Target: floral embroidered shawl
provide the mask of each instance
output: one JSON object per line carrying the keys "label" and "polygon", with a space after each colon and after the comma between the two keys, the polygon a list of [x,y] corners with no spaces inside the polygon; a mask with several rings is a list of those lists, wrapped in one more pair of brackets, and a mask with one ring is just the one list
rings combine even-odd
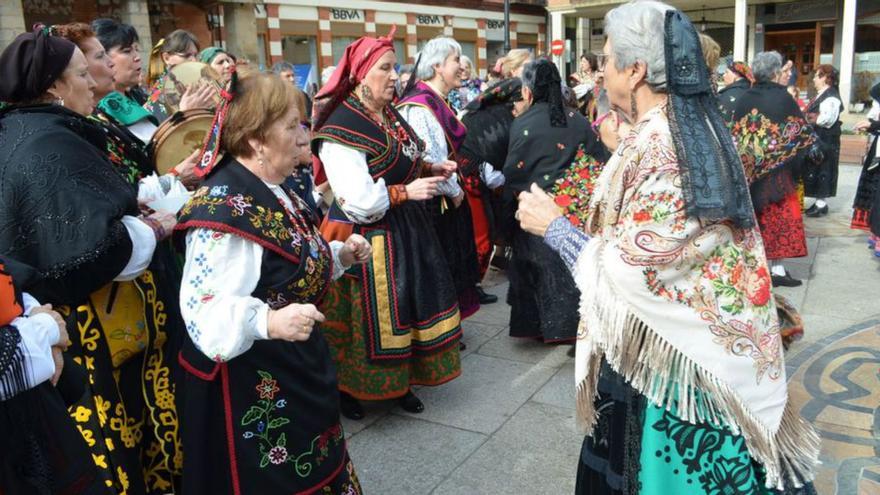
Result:
{"label": "floral embroidered shawl", "polygon": [[591,432],[596,422],[595,398],[600,367],[603,358],[649,400],[691,423],[710,421],[744,437],[751,455],[765,467],[767,487],[799,486],[810,478],[818,454],[819,436],[788,406],[786,379],[778,319],[762,239],[755,228],[737,228],[730,221],[711,222],[687,217],[678,162],[664,105],[649,111],[623,142],[598,179],[587,218],[586,232],[592,237],[577,263],[574,277],[582,294],[580,312],[582,321],[577,344],[576,372],[578,419]]}

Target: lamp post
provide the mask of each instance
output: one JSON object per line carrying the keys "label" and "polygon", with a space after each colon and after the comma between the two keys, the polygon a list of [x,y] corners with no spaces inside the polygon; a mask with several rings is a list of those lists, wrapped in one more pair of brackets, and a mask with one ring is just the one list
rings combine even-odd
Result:
{"label": "lamp post", "polygon": [[505,54],[511,50],[510,35],[510,0],[504,0],[504,50]]}

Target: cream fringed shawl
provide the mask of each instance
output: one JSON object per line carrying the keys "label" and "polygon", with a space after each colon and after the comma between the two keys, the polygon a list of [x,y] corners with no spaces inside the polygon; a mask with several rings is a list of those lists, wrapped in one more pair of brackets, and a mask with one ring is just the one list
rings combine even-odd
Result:
{"label": "cream fringed shawl", "polygon": [[690,422],[706,422],[725,427],[745,438],[750,454],[765,467],[767,487],[799,486],[810,479],[818,457],[819,437],[789,404],[779,326],[761,237],[756,229],[740,229],[727,222],[706,223],[686,216],[677,160],[665,109],[665,105],[649,111],[635,127],[606,166],[597,182],[586,232],[592,237],[576,263],[573,275],[582,294],[576,364],[578,420],[591,433],[596,421],[594,402],[602,357],[653,403]]}

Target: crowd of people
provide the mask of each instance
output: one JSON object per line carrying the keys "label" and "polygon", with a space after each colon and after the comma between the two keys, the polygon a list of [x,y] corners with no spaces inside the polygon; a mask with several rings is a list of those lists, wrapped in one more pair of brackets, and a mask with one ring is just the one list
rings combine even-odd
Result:
{"label": "crowd of people", "polygon": [[[813,80],[817,96],[804,105],[788,93],[790,70],[776,51],[716,67],[721,49],[681,12],[658,1],[640,0],[613,8],[605,17],[606,42],[601,53],[584,53],[567,81],[551,59],[517,48],[499,59],[484,82],[453,37],[438,37],[425,44],[413,65],[401,65],[391,34],[357,39],[308,92],[296,86],[294,67],[285,61],[262,73],[220,47],[201,48],[195,35],[176,29],[151,48],[146,74],[135,28],[109,19],[37,28],[16,38],[0,55],[0,324],[0,431],[7,454],[0,461],[0,493],[362,493],[355,466],[347,451],[340,417],[364,419],[363,401],[392,400],[411,414],[425,410],[413,386],[439,386],[461,375],[462,321],[498,299],[480,287],[491,263],[504,268],[509,280],[510,336],[573,346],[579,423],[587,432],[580,458],[571,462],[579,493],[811,493],[819,438],[788,402],[783,349],[801,329],[782,314],[792,308],[772,287],[798,285],[781,260],[807,255],[803,216],[827,215],[826,199],[835,195],[842,106],[834,67],[820,65]],[[870,240],[880,254],[880,154],[880,85],[876,86],[874,111],[860,127],[875,136],[863,170],[852,226],[874,231]],[[200,147],[177,163],[157,163],[156,136],[169,125],[206,111],[213,118]],[[185,67],[211,76],[182,87],[178,80]]]}

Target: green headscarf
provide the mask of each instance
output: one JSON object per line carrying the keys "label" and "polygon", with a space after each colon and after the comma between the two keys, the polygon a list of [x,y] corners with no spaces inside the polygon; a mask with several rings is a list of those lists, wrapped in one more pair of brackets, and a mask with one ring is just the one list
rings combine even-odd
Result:
{"label": "green headscarf", "polygon": [[227,53],[223,48],[217,47],[212,46],[204,49],[200,52],[199,57],[199,61],[203,63],[210,64],[217,55],[221,53]]}

